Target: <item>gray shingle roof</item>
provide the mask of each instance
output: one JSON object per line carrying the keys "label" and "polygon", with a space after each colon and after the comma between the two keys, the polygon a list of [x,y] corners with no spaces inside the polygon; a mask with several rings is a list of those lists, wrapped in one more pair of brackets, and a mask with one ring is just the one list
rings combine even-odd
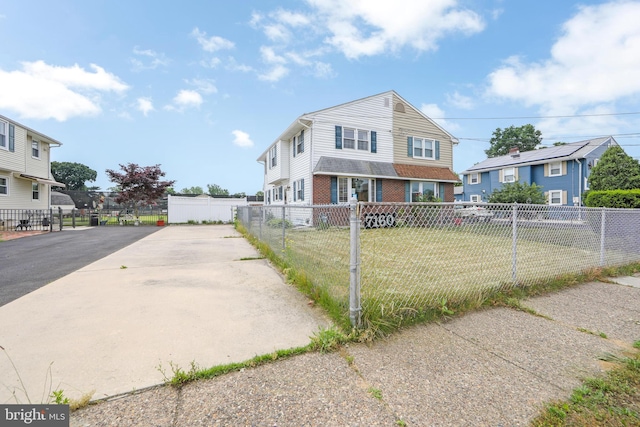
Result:
{"label": "gray shingle roof", "polygon": [[322,156],[319,160],[314,170],[314,173],[327,173],[357,175],[363,175],[373,177],[398,177],[392,163],[375,162],[360,160],[337,158]]}
{"label": "gray shingle roof", "polygon": [[483,170],[491,170],[514,165],[543,163],[555,159],[580,159],[597,147],[610,140],[615,144],[613,137],[602,137],[563,145],[529,151],[520,153],[519,157],[513,157],[509,155],[490,158],[476,164],[462,172],[462,174]]}

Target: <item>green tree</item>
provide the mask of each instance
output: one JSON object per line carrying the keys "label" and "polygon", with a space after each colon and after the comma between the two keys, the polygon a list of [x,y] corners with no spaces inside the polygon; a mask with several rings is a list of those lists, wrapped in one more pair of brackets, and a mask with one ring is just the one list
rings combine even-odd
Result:
{"label": "green tree", "polygon": [[56,181],[65,184],[67,190],[77,190],[86,191],[88,187],[84,184],[88,181],[92,182],[96,180],[97,175],[96,171],[83,164],[74,162],[59,162],[53,161],[51,164],[51,172]]}
{"label": "green tree", "polygon": [[542,190],[542,187],[534,183],[530,185],[528,183],[515,182],[511,183],[506,183],[499,189],[492,192],[488,199],[489,203],[509,203],[532,204],[545,204],[546,202],[545,196]]}
{"label": "green tree", "polygon": [[229,196],[229,191],[216,184],[207,184],[208,194],[212,196],[221,195]]}
{"label": "green tree", "polygon": [[171,187],[176,181],[166,181],[160,179],[166,175],[160,168],[160,165],[148,166],[143,167],[133,163],[125,165],[119,165],[122,172],[108,169],[105,171],[111,182],[114,182],[120,190],[114,201],[118,203],[134,207],[135,215],[138,216],[138,208],[143,205],[154,205],[158,199],[162,198],[167,188]]}
{"label": "green tree", "polygon": [[263,198],[264,196],[264,192],[262,191],[257,191],[255,195],[258,198]]}
{"label": "green tree", "polygon": [[608,190],[627,190],[640,188],[640,163],[635,159],[626,154],[620,146],[616,145],[612,145],[603,154],[597,164],[592,169],[588,179],[589,185],[589,189],[593,191]]}
{"label": "green tree", "polygon": [[193,186],[189,188],[184,188],[179,192],[182,194],[188,194],[199,195],[204,194],[204,190],[199,186]]}
{"label": "green tree", "polygon": [[484,151],[488,157],[496,157],[509,154],[509,149],[516,147],[522,152],[531,151],[541,144],[542,139],[541,132],[535,129],[533,125],[528,124],[518,127],[511,126],[503,130],[499,127],[493,132],[493,136],[490,140],[491,147]]}

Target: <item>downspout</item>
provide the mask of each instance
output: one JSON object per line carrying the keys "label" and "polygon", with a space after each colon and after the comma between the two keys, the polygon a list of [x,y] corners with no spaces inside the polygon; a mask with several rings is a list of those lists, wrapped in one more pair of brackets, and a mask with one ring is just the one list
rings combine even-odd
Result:
{"label": "downspout", "polygon": [[579,201],[578,206],[581,207],[582,205],[582,182],[584,178],[583,179],[582,172],[582,163],[578,160],[580,159],[573,159],[578,163],[579,169],[579,174],[578,191],[578,195]]}
{"label": "downspout", "polygon": [[312,132],[313,134],[312,127],[305,124],[298,118],[297,122],[309,130],[309,145],[310,149],[309,153],[310,157],[309,166],[309,174],[310,182],[308,186],[310,188],[309,195],[309,201],[308,205],[313,205],[313,175],[312,171],[313,155]]}

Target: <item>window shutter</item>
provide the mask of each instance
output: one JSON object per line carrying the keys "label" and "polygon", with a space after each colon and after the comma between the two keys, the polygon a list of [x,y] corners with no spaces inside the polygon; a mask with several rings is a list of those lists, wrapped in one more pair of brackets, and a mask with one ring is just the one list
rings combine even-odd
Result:
{"label": "window shutter", "polygon": [[382,180],[378,179],[377,181],[376,179],[376,202],[382,202]]}
{"label": "window shutter", "polygon": [[371,152],[373,153],[377,153],[377,134],[375,131],[371,131]]}
{"label": "window shutter", "polygon": [[477,183],[480,184],[481,184],[482,179],[481,181],[481,179],[482,173],[478,172],[477,175]]}
{"label": "window shutter", "polygon": [[13,124],[9,124],[9,151],[11,152],[15,152],[15,127]]}
{"label": "window shutter", "polygon": [[297,145],[296,137],[294,136],[292,139],[293,152],[293,156],[294,158],[296,157]]}
{"label": "window shutter", "polygon": [[298,199],[296,199],[297,195],[296,188],[296,181],[294,181],[293,186],[293,200],[294,202]]}
{"label": "window shutter", "polygon": [[300,153],[304,152],[304,128],[301,132],[300,137],[299,136],[300,140],[299,142],[300,146]]}
{"label": "window shutter", "polygon": [[504,181],[504,172],[501,168],[499,171],[499,182],[503,183]]}
{"label": "window shutter", "polygon": [[445,201],[445,184],[443,183],[439,183],[439,193],[438,198],[439,196],[440,200]]}
{"label": "window shutter", "polygon": [[562,192],[562,203],[563,205],[567,205],[568,203],[567,192],[568,191],[564,190]]}
{"label": "window shutter", "polygon": [[411,202],[410,181],[405,181],[405,202]]}
{"label": "window shutter", "polygon": [[567,173],[567,163],[566,161],[562,161],[561,165],[562,167],[562,175],[566,175]]}
{"label": "window shutter", "polygon": [[335,148],[338,149],[342,149],[342,127],[340,126],[335,126]]}
{"label": "window shutter", "polygon": [[436,140],[434,143],[435,145],[435,160],[440,160],[440,142]]}
{"label": "window shutter", "polygon": [[331,177],[330,187],[331,199],[331,204],[336,204],[338,203],[337,190],[337,177],[333,176],[334,177]]}
{"label": "window shutter", "polygon": [[301,195],[301,199],[299,200],[303,200],[305,199],[304,188],[304,177],[300,182]]}
{"label": "window shutter", "polygon": [[407,145],[408,149],[407,153],[408,157],[413,157],[413,137],[408,137],[407,140]]}
{"label": "window shutter", "polygon": [[549,163],[545,163],[544,166],[544,176],[547,177],[549,176],[550,165]]}

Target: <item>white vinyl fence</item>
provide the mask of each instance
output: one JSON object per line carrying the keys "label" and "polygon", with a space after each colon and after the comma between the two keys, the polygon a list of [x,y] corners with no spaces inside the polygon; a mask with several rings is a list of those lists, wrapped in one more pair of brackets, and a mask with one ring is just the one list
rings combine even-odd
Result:
{"label": "white vinyl fence", "polygon": [[214,198],[207,196],[189,197],[168,195],[168,223],[173,224],[186,223],[193,222],[197,223],[216,222],[221,221],[227,223],[233,221],[235,209],[239,206],[248,206],[247,198]]}

